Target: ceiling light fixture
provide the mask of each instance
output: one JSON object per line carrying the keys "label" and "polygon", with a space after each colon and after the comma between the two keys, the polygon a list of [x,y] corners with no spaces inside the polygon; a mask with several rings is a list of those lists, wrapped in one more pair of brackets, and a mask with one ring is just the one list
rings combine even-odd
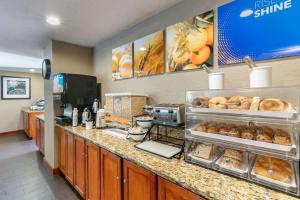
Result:
{"label": "ceiling light fixture", "polygon": [[46,19],[47,23],[52,24],[50,25],[55,25],[56,26],[61,24],[60,18],[59,20],[57,17],[52,16],[48,16]]}
{"label": "ceiling light fixture", "polygon": [[33,73],[35,72],[35,69],[30,69],[30,72]]}
{"label": "ceiling light fixture", "polygon": [[145,47],[141,47],[140,50],[141,51],[146,51],[146,48]]}

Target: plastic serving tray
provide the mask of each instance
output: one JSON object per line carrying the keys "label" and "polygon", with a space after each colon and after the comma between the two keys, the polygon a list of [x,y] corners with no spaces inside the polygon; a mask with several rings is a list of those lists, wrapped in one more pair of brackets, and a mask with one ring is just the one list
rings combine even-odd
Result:
{"label": "plastic serving tray", "polygon": [[285,112],[280,112],[262,111],[244,110],[223,109],[218,109],[204,108],[192,107],[188,107],[188,111],[196,113],[207,113],[233,115],[238,115],[256,117],[265,117],[269,118],[288,119],[295,119],[297,115],[297,113]]}
{"label": "plastic serving tray", "polygon": [[202,132],[197,131],[190,129],[189,128],[189,132],[194,136],[201,138],[205,140],[208,140],[220,143],[229,143],[233,145],[242,146],[246,147],[248,149],[255,149],[265,151],[271,151],[275,153],[286,155],[295,156],[296,152],[296,146],[294,143],[290,146],[281,145],[277,144],[264,142],[260,141],[252,140],[241,138],[237,138],[229,136],[218,134]]}

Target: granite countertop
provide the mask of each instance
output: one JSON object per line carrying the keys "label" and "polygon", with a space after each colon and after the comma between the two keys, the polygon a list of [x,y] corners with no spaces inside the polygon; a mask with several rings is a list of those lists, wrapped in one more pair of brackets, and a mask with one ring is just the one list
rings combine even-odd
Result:
{"label": "granite countertop", "polygon": [[181,160],[175,159],[166,159],[144,151],[134,148],[135,142],[123,139],[103,133],[103,131],[94,129],[90,130],[85,130],[85,128],[81,127],[62,126],[64,129],[90,141],[95,144],[123,158],[133,162],[149,170],[162,177],[198,194],[208,199],[217,200],[262,200],[262,199],[269,200],[296,200],[298,198],[251,183],[243,180],[226,175],[198,166],[187,163],[182,158]]}
{"label": "granite countertop", "polygon": [[44,118],[44,114],[39,115],[35,116],[39,119],[44,121],[45,119]]}
{"label": "granite countertop", "polygon": [[28,107],[24,107],[23,109],[22,107],[22,111],[29,113],[42,112],[44,112],[44,110],[32,110]]}

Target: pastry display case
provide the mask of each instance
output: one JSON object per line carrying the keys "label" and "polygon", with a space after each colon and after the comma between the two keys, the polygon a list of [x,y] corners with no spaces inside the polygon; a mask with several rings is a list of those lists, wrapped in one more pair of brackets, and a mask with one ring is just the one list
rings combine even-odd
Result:
{"label": "pastry display case", "polygon": [[186,92],[186,136],[185,161],[206,167],[276,189],[298,196],[300,196],[299,181],[299,164],[300,154],[299,139],[300,135],[299,124],[299,109],[300,87],[276,87],[272,88],[255,88],[243,89],[190,91]]}

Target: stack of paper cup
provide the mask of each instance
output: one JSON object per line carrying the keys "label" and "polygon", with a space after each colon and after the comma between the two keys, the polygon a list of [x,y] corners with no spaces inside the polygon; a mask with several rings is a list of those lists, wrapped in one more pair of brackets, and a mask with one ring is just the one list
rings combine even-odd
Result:
{"label": "stack of paper cup", "polygon": [[224,87],[224,73],[222,72],[218,72],[216,73],[209,73],[208,76],[209,85],[209,89],[223,89]]}
{"label": "stack of paper cup", "polygon": [[272,68],[269,66],[264,66],[260,67],[257,67],[250,69],[249,80],[250,78],[250,86],[251,88],[266,87],[270,87],[272,84]]}

